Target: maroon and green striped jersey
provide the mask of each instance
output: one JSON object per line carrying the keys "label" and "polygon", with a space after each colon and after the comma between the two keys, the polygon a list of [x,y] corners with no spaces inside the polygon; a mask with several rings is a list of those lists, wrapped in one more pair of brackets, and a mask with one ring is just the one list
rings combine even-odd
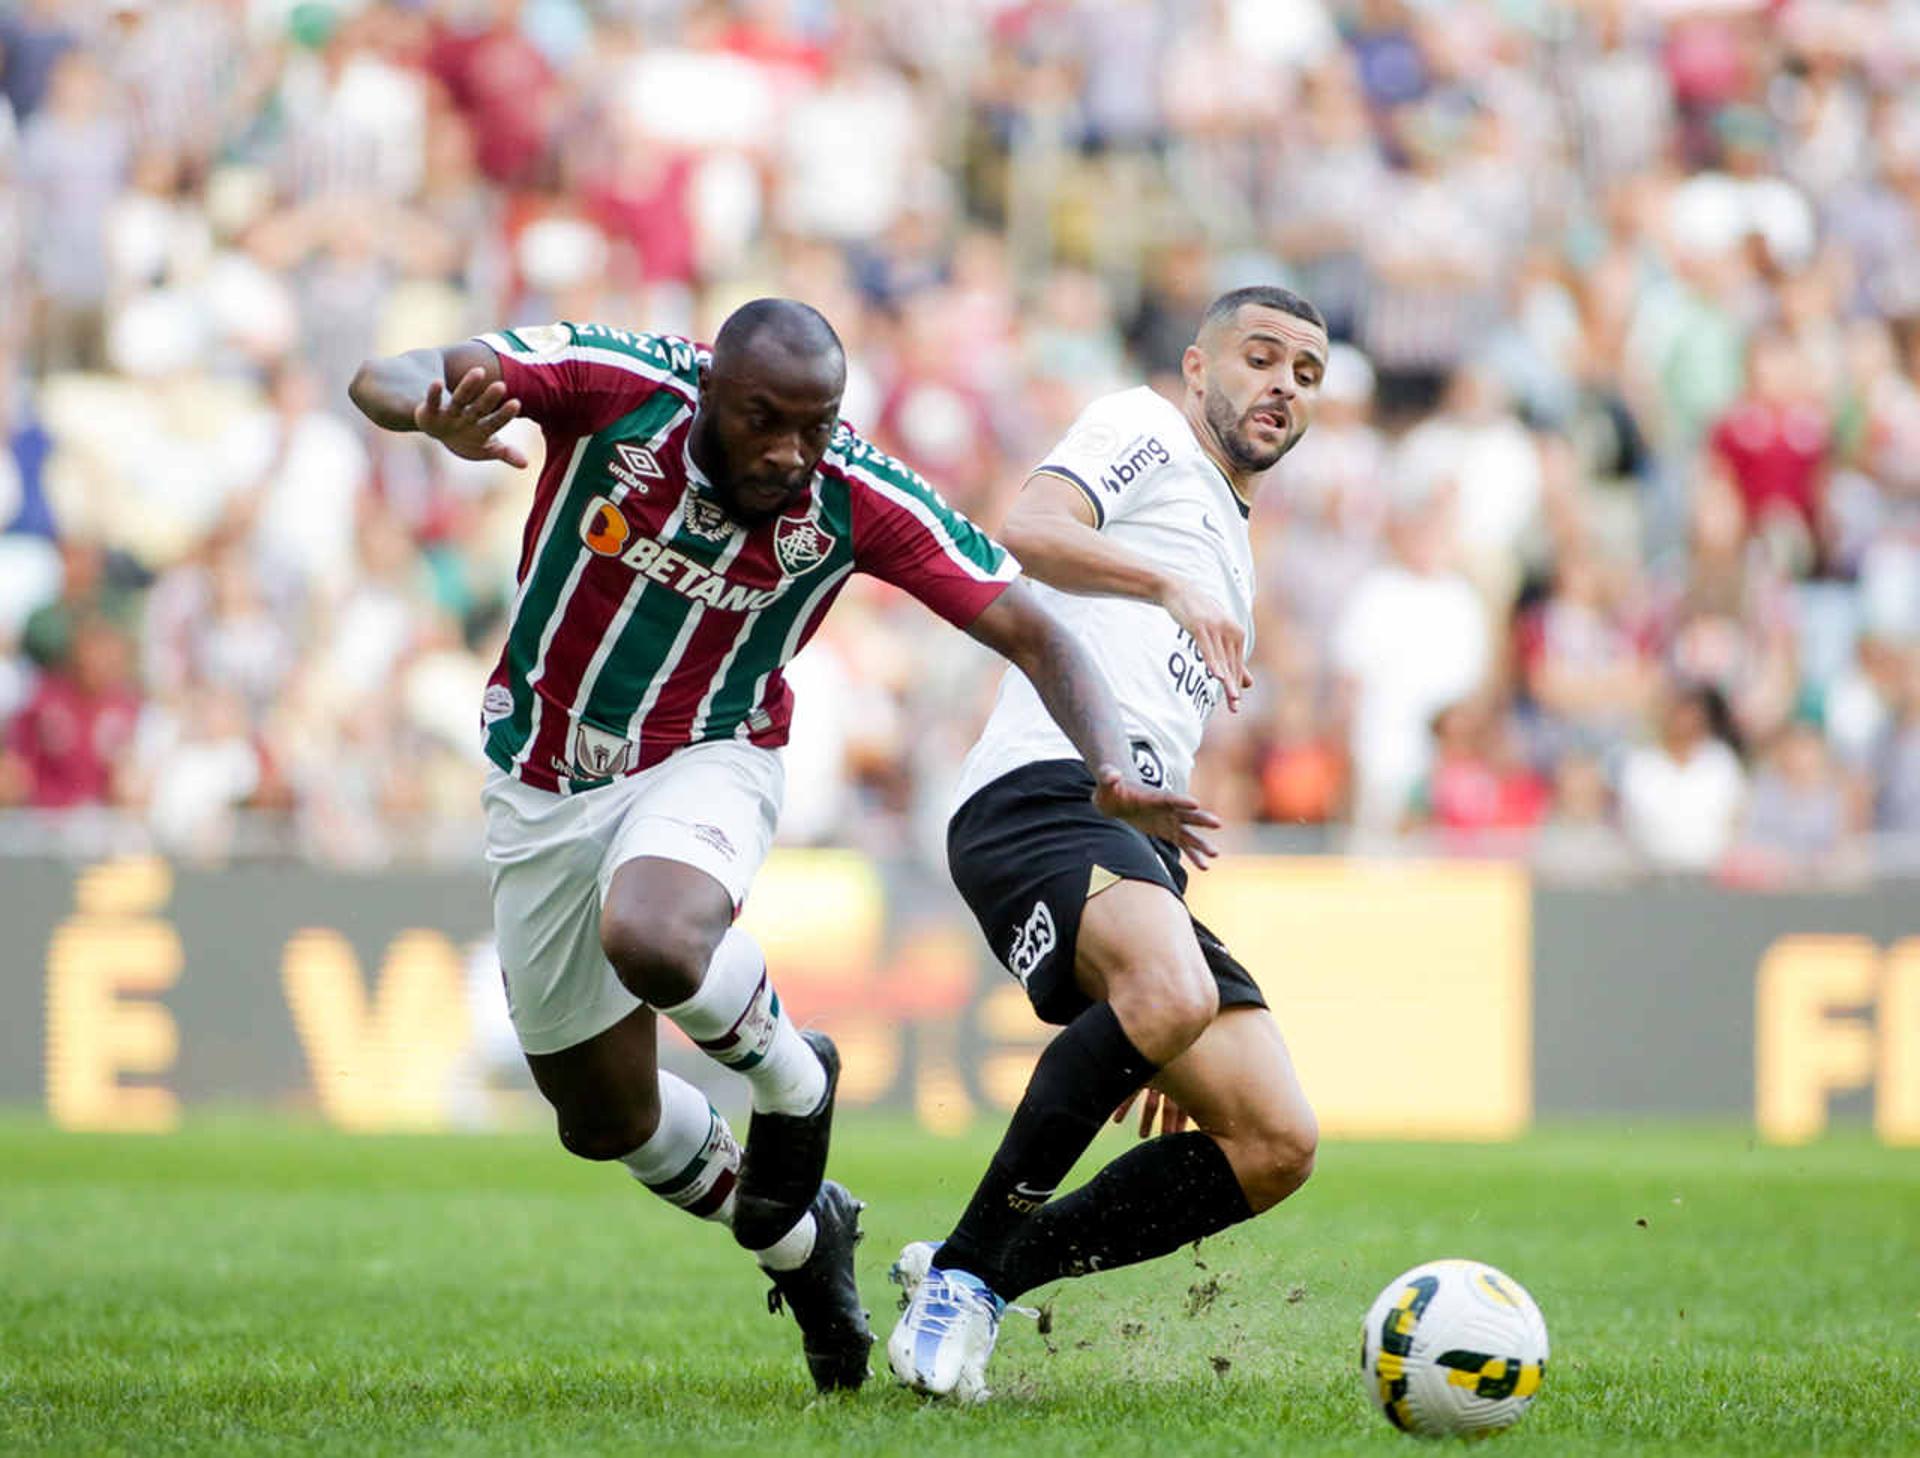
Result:
{"label": "maroon and green striped jersey", "polygon": [[726,514],[688,450],[704,347],[678,337],[635,333],[603,325],[563,323],[481,335],[498,356],[507,390],[546,433],[546,454],[524,536],[508,638],[483,700],[484,749],[494,765],[532,785],[566,794],[650,767],[692,742],[739,738],[770,748],[786,742],[793,698],[781,671],[810,638],[851,573],[862,571],[904,588],[957,626],[966,627],[1019,572],[1013,559],[905,465],[868,444],[841,421],[805,496],[772,521],[746,528]]}

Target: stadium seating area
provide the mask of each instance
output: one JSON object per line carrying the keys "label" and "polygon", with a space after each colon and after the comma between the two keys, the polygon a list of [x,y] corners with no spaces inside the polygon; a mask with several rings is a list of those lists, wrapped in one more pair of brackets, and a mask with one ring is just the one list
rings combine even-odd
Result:
{"label": "stadium seating area", "polygon": [[[4,0],[0,8],[0,697],[0,839],[87,846],[149,840],[182,855],[296,854],[343,865],[474,852],[478,697],[502,630],[527,481],[364,426],[344,396],[358,359],[510,323],[573,317],[706,335],[736,302],[777,291],[821,306],[851,347],[846,416],[989,525],[1087,398],[1144,376],[1170,389],[1200,308],[1224,286],[1279,279],[1317,301],[1340,341],[1311,436],[1266,482],[1253,522],[1262,569],[1256,691],[1215,725],[1198,791],[1272,845],[1524,856],[1557,877],[1705,871],[1745,884],[1796,884],[1912,868],[1920,841],[1920,8],[1908,3],[1405,0]],[[951,777],[992,692],[993,661],[909,601],[857,584],[792,675],[799,695],[786,839],[934,855]]]}

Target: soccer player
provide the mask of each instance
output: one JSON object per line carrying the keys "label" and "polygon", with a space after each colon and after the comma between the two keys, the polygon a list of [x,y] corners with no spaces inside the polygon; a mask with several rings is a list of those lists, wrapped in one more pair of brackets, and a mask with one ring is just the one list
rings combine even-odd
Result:
{"label": "soccer player", "polygon": [[[872,1339],[852,1272],[859,1202],[824,1176],[839,1057],[825,1035],[797,1031],[775,994],[760,948],[733,921],[775,833],[792,696],[781,674],[855,570],[896,583],[1024,669],[1090,767],[1099,808],[1204,853],[1203,828],[1219,823],[1184,797],[1132,774],[1117,709],[1097,668],[1018,577],[1018,564],[907,468],[864,442],[837,416],[846,370],[840,342],[821,314],[790,299],[746,304],[724,323],[710,351],[686,340],[585,323],[519,329],[363,363],[349,395],[378,426],[426,433],[465,458],[527,464],[496,431],[521,412],[542,425],[547,449],[526,528],[507,642],[480,705],[486,755],[493,764],[483,795],[496,934],[512,1020],[537,1085],[556,1111],[560,1142],[580,1158],[619,1162],[654,1193],[697,1216],[726,1223],[772,1278],[771,1309],[792,1308],[813,1380],[822,1391],[861,1384]],[[656,1014],[668,1017],[711,1057],[748,1078],[753,1111],[744,1152],[700,1092],[657,1067]]]}
{"label": "soccer player", "polygon": [[[895,1376],[920,1392],[974,1401],[987,1395],[984,1373],[1007,1302],[1052,1280],[1150,1259],[1246,1219],[1286,1198],[1309,1176],[1318,1133],[1280,1032],[1251,976],[1185,906],[1181,846],[1088,811],[1089,776],[1045,713],[1032,681],[1009,671],[985,730],[964,765],[947,839],[951,874],[995,952],[1024,986],[1039,1018],[1065,1027],[1045,1049],[986,1174],[944,1244],[909,1244],[892,1271],[908,1295],[888,1350]],[[1278,287],[1231,291],[1213,302],[1183,360],[1184,399],[1178,407],[1143,386],[1095,400],[1028,481],[1002,533],[1045,601],[1095,653],[1120,702],[1136,768],[1146,783],[1184,788],[1207,721],[1222,699],[1237,709],[1252,632],[1252,559],[1246,522],[1259,480],[1304,433],[1329,352],[1325,324],[1311,304]],[[1144,1087],[1143,1138],[1158,1117],[1164,1136],[1136,1146],[1068,1195],[1054,1193],[1110,1113],[1117,1121]],[[1209,851],[1188,849],[1204,869]]]}

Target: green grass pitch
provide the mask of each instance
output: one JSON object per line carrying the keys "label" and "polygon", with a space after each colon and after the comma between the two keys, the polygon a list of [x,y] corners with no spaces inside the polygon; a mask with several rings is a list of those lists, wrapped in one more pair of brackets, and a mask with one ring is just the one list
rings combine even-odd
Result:
{"label": "green grass pitch", "polygon": [[[530,1136],[352,1138],[306,1127],[211,1121],[166,1139],[63,1135],[21,1119],[0,1122],[0,1453],[552,1453],[825,1455],[1413,1453],[1368,1404],[1356,1373],[1360,1315],[1385,1280],[1420,1259],[1459,1254],[1495,1262],[1529,1285],[1547,1314],[1554,1355],[1540,1401],[1501,1453],[1920,1453],[1920,1155],[1882,1151],[1854,1133],[1802,1150],[1761,1149],[1736,1130],[1551,1130],[1506,1147],[1330,1144],[1308,1189],[1266,1218],[1161,1263],[1051,1288],[1052,1332],[1010,1316],[994,1366],[996,1400],[979,1410],[931,1409],[877,1375],[855,1398],[814,1401],[789,1322],[765,1314],[762,1281],[724,1235],[650,1199],[620,1172],[573,1162],[548,1140]],[[992,1134],[938,1141],[896,1122],[847,1120],[837,1137],[833,1171],[871,1202],[860,1272],[883,1341],[894,1311],[883,1270],[902,1241],[940,1232],[963,1198]],[[1093,1152],[1109,1158],[1124,1136],[1112,1130]]]}

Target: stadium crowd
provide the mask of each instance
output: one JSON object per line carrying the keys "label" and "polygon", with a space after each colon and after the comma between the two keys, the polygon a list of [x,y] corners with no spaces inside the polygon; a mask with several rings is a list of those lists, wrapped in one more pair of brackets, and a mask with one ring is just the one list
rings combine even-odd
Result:
{"label": "stadium crowd", "polygon": [[[1683,870],[1765,885],[1902,868],[1920,837],[1920,4],[1661,0],[733,0],[0,0],[0,769],[0,805],[33,836],[146,837],[188,856],[267,850],[350,864],[473,851],[480,690],[501,636],[529,479],[366,428],[343,393],[359,359],[515,322],[586,318],[703,335],[744,298],[784,292],[822,307],[851,349],[846,416],[989,525],[1087,398],[1144,377],[1170,390],[1200,309],[1222,287],[1278,279],[1318,302],[1338,342],[1312,432],[1263,487],[1252,521],[1261,568],[1255,691],[1213,727],[1198,793],[1275,844],[1527,855],[1546,873],[1585,877]],[[948,786],[991,695],[994,661],[889,589],[858,581],[792,675],[799,699],[785,839],[935,854]]]}

